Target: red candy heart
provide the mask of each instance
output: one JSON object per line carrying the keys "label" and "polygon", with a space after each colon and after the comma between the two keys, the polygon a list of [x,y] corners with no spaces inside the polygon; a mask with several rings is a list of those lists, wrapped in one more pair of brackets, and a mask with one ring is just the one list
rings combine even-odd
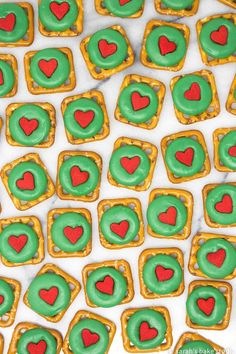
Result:
{"label": "red candy heart", "polygon": [[201,91],[200,87],[198,83],[192,83],[189,89],[190,90],[185,91],[184,96],[187,100],[198,101],[201,99]]}
{"label": "red candy heart", "polygon": [[34,178],[33,174],[30,172],[26,172],[23,174],[23,178],[16,181],[16,184],[19,189],[24,190],[34,190],[35,187]]}
{"label": "red candy heart", "polygon": [[1,69],[0,70],[0,85],[3,85],[4,83],[3,73]]}
{"label": "red candy heart", "polygon": [[210,36],[211,40],[216,43],[220,45],[224,45],[227,44],[228,38],[228,30],[226,26],[223,25],[219,27],[218,30],[212,32]]}
{"label": "red candy heart", "polygon": [[4,18],[0,18],[0,30],[4,30],[5,31],[10,32],[14,29],[16,20],[16,18],[15,14],[11,13],[9,14]]}
{"label": "red candy heart", "polygon": [[80,238],[83,234],[83,227],[79,226],[75,227],[66,226],[63,231],[67,239],[73,244],[75,244]]}
{"label": "red candy heart", "polygon": [[126,235],[129,228],[129,222],[125,220],[124,220],[119,223],[114,223],[110,225],[110,227],[111,231],[118,235],[119,237],[124,238]]}
{"label": "red candy heart", "polygon": [[150,327],[148,322],[142,322],[139,329],[139,338],[141,342],[151,340],[155,338],[158,334],[158,330]]}
{"label": "red candy heart", "polygon": [[210,316],[214,309],[215,305],[215,299],[212,297],[211,297],[207,299],[200,298],[197,300],[197,304],[200,310],[206,314],[208,316]]}
{"label": "red candy heart", "polygon": [[40,69],[45,75],[47,78],[51,78],[51,77],[54,73],[57,68],[58,64],[58,63],[56,59],[52,59],[48,60],[41,59],[38,63],[38,65]]}
{"label": "red candy heart", "polygon": [[54,1],[50,3],[50,9],[51,11],[59,21],[67,14],[70,8],[69,4],[66,2],[58,3],[55,1]]}
{"label": "red candy heart", "polygon": [[225,194],[220,202],[217,202],[215,205],[215,210],[219,212],[220,213],[228,213],[228,214],[232,213],[233,209],[233,204],[232,199],[230,195]]}
{"label": "red candy heart", "polygon": [[78,124],[83,128],[85,128],[93,121],[94,117],[94,111],[90,110],[86,112],[80,111],[82,110],[78,110],[74,112],[74,117]]}
{"label": "red candy heart", "polygon": [[35,131],[38,127],[39,124],[37,119],[28,119],[24,117],[23,117],[19,119],[19,124],[21,128],[27,136],[31,135],[33,131]]}
{"label": "red candy heart", "polygon": [[81,171],[79,167],[77,166],[73,166],[70,171],[70,174],[73,187],[75,187],[84,183],[89,179],[89,173],[86,171]]}
{"label": "red candy heart", "polygon": [[160,36],[158,43],[159,49],[162,56],[173,52],[175,51],[177,46],[176,45],[173,41],[171,41],[165,36]]}
{"label": "red candy heart", "polygon": [[175,207],[171,206],[165,211],[167,212],[163,212],[158,215],[158,219],[163,223],[168,224],[173,226],[177,225],[176,224],[177,211]]}
{"label": "red candy heart", "polygon": [[110,295],[112,295],[114,291],[114,279],[109,276],[105,276],[104,280],[102,281],[97,282],[95,286],[96,286],[97,290],[98,290],[103,293]]}
{"label": "red candy heart", "polygon": [[121,158],[120,162],[122,167],[126,170],[127,173],[132,174],[135,172],[138,167],[140,163],[140,157],[136,156],[135,156],[131,158],[125,157]]}
{"label": "red candy heart", "polygon": [[166,281],[172,278],[174,274],[174,271],[171,269],[164,268],[163,266],[159,265],[157,266],[156,266],[155,270],[156,276],[158,280],[158,281],[163,282],[161,281]]}
{"label": "red candy heart", "polygon": [[1,294],[0,297],[0,305],[4,302],[4,298]]}
{"label": "red candy heart", "polygon": [[29,353],[30,354],[44,354],[46,352],[47,348],[47,343],[43,340],[41,340],[37,343],[29,343],[27,347],[27,349]]}
{"label": "red candy heart", "polygon": [[215,252],[209,253],[208,253],[206,258],[207,258],[208,261],[216,266],[216,267],[220,268],[224,262],[224,261],[226,257],[226,251],[224,249],[220,249]]}
{"label": "red candy heart", "polygon": [[194,156],[194,150],[191,148],[187,148],[184,152],[180,151],[176,152],[175,157],[178,161],[187,166],[190,167],[192,166],[192,164]]}
{"label": "red candy heart", "polygon": [[58,296],[59,292],[58,288],[54,286],[55,287],[51,287],[49,290],[41,289],[39,292],[39,294],[40,298],[48,304],[52,306],[55,302]]}
{"label": "red candy heart", "polygon": [[87,347],[88,347],[95,344],[99,341],[100,338],[98,334],[94,333],[93,333],[88,329],[83,329],[81,333],[82,338],[84,346]]}
{"label": "red candy heart", "polygon": [[233,146],[229,148],[228,152],[230,156],[235,157],[236,157],[236,146]]}
{"label": "red candy heart", "polygon": [[120,6],[123,6],[131,1],[132,0],[119,0]]}
{"label": "red candy heart", "polygon": [[140,92],[133,92],[131,97],[131,101],[132,105],[134,111],[140,110],[145,108],[150,104],[150,100],[149,97],[145,96],[142,96],[138,93]]}
{"label": "red candy heart", "polygon": [[8,238],[8,244],[18,253],[20,253],[22,249],[23,249],[26,244],[28,240],[28,236],[23,234],[19,236],[13,236],[13,235]]}
{"label": "red candy heart", "polygon": [[103,39],[99,41],[98,46],[100,52],[103,58],[107,58],[109,56],[114,54],[117,50],[117,45],[114,43],[108,43],[107,40]]}

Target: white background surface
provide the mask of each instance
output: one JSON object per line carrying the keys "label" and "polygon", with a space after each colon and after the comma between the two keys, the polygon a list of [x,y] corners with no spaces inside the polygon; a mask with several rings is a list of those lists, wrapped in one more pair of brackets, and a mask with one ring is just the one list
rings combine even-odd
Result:
{"label": "white background surface", "polygon": [[[46,215],[49,210],[56,207],[86,207],[92,212],[93,220],[93,249],[91,254],[84,258],[77,258],[54,259],[47,254],[44,261],[40,265],[8,268],[0,264],[0,274],[21,280],[22,286],[22,292],[15,323],[9,328],[0,330],[5,338],[5,354],[15,325],[21,321],[30,321],[58,329],[64,337],[68,326],[76,311],[83,309],[89,309],[85,302],[83,289],[60,322],[56,324],[51,324],[25,306],[22,301],[22,297],[34,276],[44,263],[53,262],[82,282],[81,271],[84,266],[92,262],[124,258],[129,262],[132,268],[135,288],[135,298],[131,303],[109,309],[95,309],[91,310],[114,321],[117,326],[117,332],[110,350],[111,354],[125,354],[122,344],[120,322],[120,316],[125,308],[159,305],[165,306],[169,309],[172,321],[174,345],[183,332],[190,330],[185,323],[185,307],[188,285],[190,281],[197,279],[189,274],[187,270],[187,264],[192,236],[199,230],[234,235],[236,228],[215,230],[207,227],[203,217],[201,190],[205,184],[226,181],[235,181],[235,176],[232,172],[228,174],[217,172],[213,166],[213,156],[212,133],[218,127],[234,127],[236,117],[227,113],[224,106],[235,71],[235,63],[210,68],[215,75],[221,106],[221,112],[219,116],[213,119],[188,126],[180,125],[175,116],[169,87],[170,79],[179,74],[165,71],[146,69],[139,61],[139,53],[145,25],[150,19],[171,19],[155,12],[153,0],[145,0],[145,12],[142,17],[135,20],[99,16],[95,10],[93,0],[84,0],[85,16],[84,31],[79,37],[67,38],[50,38],[44,37],[37,31],[37,0],[31,0],[35,10],[35,40],[30,48],[1,48],[1,53],[12,53],[17,57],[19,68],[19,86],[18,93],[13,99],[0,99],[0,114],[5,121],[5,110],[8,104],[15,102],[51,102],[57,110],[57,119],[56,140],[53,146],[48,149],[19,148],[8,145],[5,138],[5,123],[1,132],[0,151],[0,167],[7,163],[29,152],[39,152],[41,157],[54,181],[56,177],[57,157],[60,151],[78,149],[98,152],[103,158],[103,166],[100,199],[122,197],[138,197],[142,201],[144,217],[146,212],[148,198],[150,191],[154,188],[166,187],[175,188],[169,181],[166,173],[160,151],[160,139],[166,135],[184,130],[197,129],[204,133],[209,151],[212,168],[211,174],[204,178],[176,186],[192,192],[194,196],[194,213],[191,237],[185,241],[155,239],[146,234],[145,242],[141,247],[114,251],[103,248],[99,242],[97,222],[97,202],[89,203],[62,201],[55,195],[50,199],[25,212],[18,211],[13,205],[1,181],[0,184],[0,196],[2,207],[1,218],[25,215],[35,215],[41,220],[46,238]],[[137,267],[138,257],[142,250],[152,247],[174,247],[180,248],[185,253],[185,291],[180,297],[157,300],[144,300],[139,293],[138,271]],[[158,147],[159,153],[152,184],[148,191],[139,193],[111,186],[107,181],[106,176],[110,157],[114,141],[120,136],[124,136],[141,139],[153,143]],[[120,86],[125,75],[132,73],[144,75],[163,81],[167,89],[159,124],[155,129],[150,131],[132,127],[118,122],[114,118],[114,111]],[[86,36],[98,30],[114,24],[120,24],[124,26],[136,54],[136,60],[133,66],[103,82],[96,81],[91,78],[79,49],[80,41]],[[24,54],[30,50],[54,47],[67,46],[73,51],[76,72],[77,84],[74,91],[67,93],[33,96],[28,92],[24,76],[23,59]],[[110,120],[111,133],[108,138],[100,142],[81,145],[77,147],[69,144],[66,139],[60,105],[64,97],[84,92],[95,88],[99,89],[104,93]],[[215,0],[200,0],[200,7],[197,15],[189,18],[178,19],[178,23],[186,23],[191,28],[190,43],[184,68],[180,73],[186,73],[205,68],[200,58],[200,54],[197,46],[195,24],[198,19],[214,14],[232,12],[232,9]],[[231,319],[229,327],[223,331],[198,331],[203,335],[236,354],[236,347],[235,333],[236,329],[236,305],[234,300]],[[235,287],[236,281],[230,283]],[[173,346],[169,352],[173,352]]]}

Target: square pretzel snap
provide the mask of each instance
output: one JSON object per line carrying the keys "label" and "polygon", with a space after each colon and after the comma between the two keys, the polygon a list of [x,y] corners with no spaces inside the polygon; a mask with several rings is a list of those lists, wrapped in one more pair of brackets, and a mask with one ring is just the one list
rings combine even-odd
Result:
{"label": "square pretzel snap", "polygon": [[80,45],[81,51],[87,66],[90,73],[93,78],[98,80],[102,80],[111,76],[129,67],[134,63],[134,54],[132,49],[128,38],[124,29],[119,25],[115,25],[108,28],[100,30],[89,36],[83,39]]}
{"label": "square pretzel snap", "polygon": [[165,86],[162,82],[146,77],[134,74],[132,74],[125,77],[120,90],[115,112],[115,118],[119,121],[134,126],[146,129],[153,129],[157,126],[162,108],[165,94]]}
{"label": "square pretzel snap", "polygon": [[62,113],[64,120],[65,130],[68,141],[72,144],[82,144],[90,142],[102,140],[106,138],[109,134],[110,130],[109,125],[109,120],[106,108],[104,97],[102,92],[96,90],[92,90],[85,93],[78,95],[65,98],[62,103],[61,107]]}
{"label": "square pretzel snap", "polygon": [[236,172],[236,128],[220,128],[213,131],[214,154],[214,163],[215,167],[218,171],[225,172]]}
{"label": "square pretzel snap", "polygon": [[190,327],[195,329],[218,330],[222,330],[228,327],[230,320],[231,311],[232,303],[232,286],[226,282],[202,280],[198,280],[190,283],[188,291],[188,296],[186,306],[186,324]]}
{"label": "square pretzel snap", "polygon": [[220,184],[209,184],[205,185],[202,191],[204,211],[204,217],[207,225],[214,228],[227,227],[232,227],[236,226],[236,183],[224,183]]}
{"label": "square pretzel snap", "polygon": [[193,212],[193,197],[191,193],[187,191],[178,189],[155,189],[150,193],[147,214],[147,218],[148,224],[147,228],[148,234],[153,237],[162,238],[169,238],[181,240],[187,239],[190,235],[191,231],[192,218]]}
{"label": "square pretzel snap", "polygon": [[0,286],[1,308],[3,304],[4,309],[0,309],[0,326],[3,327],[7,327],[11,326],[14,322],[19,301],[21,292],[21,286],[20,282],[14,279],[12,279],[4,277],[0,277]]}
{"label": "square pretzel snap", "polygon": [[2,20],[0,24],[0,47],[11,47],[28,46],[32,44],[34,37],[34,15],[33,8],[31,4],[27,2],[20,2],[16,3],[0,3],[0,17]]}
{"label": "square pretzel snap", "polygon": [[38,218],[33,216],[24,216],[18,217],[4,219],[0,219],[0,240],[1,260],[4,265],[10,267],[14,267],[24,265],[28,265],[37,264],[41,262],[44,258],[44,237],[42,231],[42,227],[40,222]]}
{"label": "square pretzel snap", "polygon": [[190,74],[180,75],[172,79],[170,85],[176,117],[180,123],[188,125],[216,117],[220,112],[220,105],[215,80],[213,74],[207,70],[200,70],[202,71],[197,71]]}
{"label": "square pretzel snap", "polygon": [[178,71],[183,67],[189,42],[190,30],[186,25],[162,21],[163,20],[152,20],[147,23],[144,34],[140,57],[142,64],[152,69],[166,70],[173,71]]}
{"label": "square pretzel snap", "polygon": [[107,199],[100,201],[97,208],[98,212],[99,231],[100,241],[103,247],[110,249],[120,249],[128,247],[137,247],[144,243],[144,227],[141,202],[135,198],[122,198],[120,199]]}
{"label": "square pretzel snap", "polygon": [[56,185],[57,193],[60,199],[67,200],[90,202],[97,200],[99,196],[100,186],[101,181],[102,161],[101,157],[97,153],[88,151],[64,151],[59,154],[58,161],[57,180]]}
{"label": "square pretzel snap", "polygon": [[[226,110],[230,113],[236,115],[236,75],[235,75],[231,85],[229,93],[226,104]],[[235,5],[236,7],[236,2]]]}
{"label": "square pretzel snap", "polygon": [[41,34],[48,37],[71,37],[78,36],[83,30],[83,7],[82,0],[74,0],[76,1],[65,0],[60,3],[53,1],[50,2],[46,0],[38,0],[38,8],[39,16],[38,27]]}
{"label": "square pretzel snap", "polygon": [[59,331],[47,327],[43,327],[39,325],[28,322],[21,322],[15,327],[8,350],[8,354],[14,353],[18,353],[18,351],[26,347],[31,350],[32,353],[40,353],[42,348],[46,348],[46,350],[52,350],[56,354],[60,354],[62,347],[62,336]]}
{"label": "square pretzel snap", "polygon": [[201,344],[203,343],[209,347],[208,350],[210,350],[214,351],[219,354],[225,354],[225,349],[214,343],[210,340],[202,336],[197,333],[187,332],[185,332],[179,339],[174,349],[174,350],[173,354],[174,354],[184,353],[184,351],[193,350],[198,350],[198,344],[195,344],[195,342],[200,342]]}
{"label": "square pretzel snap", "polygon": [[26,306],[27,306],[32,310],[37,313],[48,321],[53,322],[59,322],[80,291],[81,287],[80,283],[74,278],[60,268],[53,264],[48,263],[43,266],[32,281],[24,296],[23,300]]}
{"label": "square pretzel snap", "polygon": [[192,4],[190,6],[186,6],[185,1],[179,1],[177,4],[173,5],[169,5],[168,1],[162,0],[155,0],[155,7],[157,12],[164,15],[177,16],[183,17],[186,16],[192,16],[196,14],[198,10],[199,4],[199,0],[193,0]]}
{"label": "square pretzel snap", "polygon": [[161,142],[162,153],[167,173],[169,180],[173,183],[180,183],[203,177],[209,174],[211,168],[206,143],[203,135],[200,131],[194,130],[190,130],[172,134],[163,138]]}
{"label": "square pretzel snap", "polygon": [[9,105],[6,110],[6,138],[9,144],[13,146],[43,148],[47,148],[53,145],[55,137],[56,119],[56,115],[55,108],[51,104],[47,103],[43,103],[13,103]]}
{"label": "square pretzel snap", "polygon": [[48,174],[47,170],[37,153],[30,153],[9,163],[4,166],[1,171],[1,177],[4,185],[10,197],[16,208],[22,211],[28,209],[49,198],[54,194],[55,190],[53,182],[51,178]]}
{"label": "square pretzel snap", "polygon": [[235,0],[217,0],[219,1],[226,5],[227,5],[233,8],[236,8],[236,5]]}
{"label": "square pretzel snap", "polygon": [[157,155],[158,151],[155,145],[150,143],[135,139],[122,137],[115,141],[112,154],[110,159],[109,166],[108,175],[107,175],[109,183],[115,186],[131,189],[137,191],[143,191],[148,189],[151,183],[156,163]]}
{"label": "square pretzel snap", "polygon": [[17,61],[14,55],[8,54],[0,54],[0,97],[3,98],[8,98],[16,95],[18,87],[18,66]]}
{"label": "square pretzel snap", "polygon": [[75,315],[70,324],[64,340],[63,347],[63,352],[66,354],[72,354],[76,350],[82,353],[86,347],[88,351],[90,346],[94,347],[90,350],[95,350],[95,348],[104,354],[108,354],[111,345],[116,331],[116,325],[111,321],[103,317],[91,312],[83,310],[79,310]]}
{"label": "square pretzel snap", "polygon": [[132,353],[146,353],[161,352],[170,348],[173,342],[171,320],[168,309],[164,307],[150,307],[148,308],[134,308],[125,310],[122,314],[121,319],[123,345],[126,351]]}
{"label": "square pretzel snap", "polygon": [[191,274],[199,277],[219,279],[229,280],[236,277],[236,261],[234,261],[235,257],[235,237],[218,234],[206,233],[199,233],[193,237],[192,242],[191,252],[190,254],[188,268]]}
{"label": "square pretzel snap", "polygon": [[128,262],[124,260],[115,260],[113,261],[106,261],[98,263],[94,263],[86,265],[83,269],[82,273],[84,289],[85,293],[85,299],[88,306],[93,307],[103,307],[105,308],[128,303],[134,298],[133,280],[130,266]]}
{"label": "square pretzel snap", "polygon": [[144,6],[145,0],[139,0],[135,2],[132,2],[125,0],[118,2],[115,3],[113,0],[105,0],[107,1],[99,0],[95,0],[95,7],[97,12],[101,15],[106,16],[110,16],[124,18],[132,18],[134,19],[142,16],[144,10]]}
{"label": "square pretzel snap", "polygon": [[63,47],[58,48],[48,48],[37,51],[31,51],[26,53],[24,57],[25,76],[29,92],[33,94],[57,93],[70,91],[74,89],[76,84],[76,80],[72,53],[70,49]]}
{"label": "square pretzel snap", "polygon": [[48,249],[49,254],[53,257],[57,258],[78,257],[84,257],[91,253],[92,247],[92,221],[91,214],[88,209],[80,208],[58,208],[49,211],[47,219]]}
{"label": "square pretzel snap", "polygon": [[147,299],[153,299],[178,296],[182,294],[184,290],[184,259],[182,251],[177,248],[153,248],[151,249],[147,249],[142,252],[139,257],[139,272],[140,292],[143,297]]}
{"label": "square pretzel snap", "polygon": [[221,64],[224,64],[236,61],[236,45],[235,41],[236,21],[236,14],[230,13],[226,13],[224,14],[218,14],[213,16],[209,16],[199,20],[196,25],[197,32],[198,38],[198,44],[201,56],[203,63],[209,66],[213,66]]}

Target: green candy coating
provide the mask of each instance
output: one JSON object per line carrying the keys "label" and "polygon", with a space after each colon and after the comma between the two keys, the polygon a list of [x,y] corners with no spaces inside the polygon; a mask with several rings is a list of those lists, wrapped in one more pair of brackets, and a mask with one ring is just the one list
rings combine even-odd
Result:
{"label": "green candy coating", "polygon": [[[91,158],[84,156],[74,156],[64,161],[60,168],[59,173],[59,179],[62,186],[66,193],[76,196],[88,195],[94,191],[98,184],[99,180],[99,174],[100,176],[99,170],[95,162]],[[79,167],[80,171],[89,173],[89,178],[85,182],[75,186],[72,185],[72,180],[70,175],[71,169],[75,166]]]}
{"label": "green candy coating", "polygon": [[[158,106],[159,104],[157,95],[153,88],[149,85],[145,83],[132,83],[125,87],[122,91],[119,98],[118,102],[118,106],[123,117],[129,121],[135,123],[142,123],[146,122],[152,118],[157,112]],[[142,97],[148,98],[149,102],[147,106],[141,109],[137,109],[135,110],[132,104],[132,96],[134,93],[138,94]]]}
{"label": "green candy coating", "polygon": [[43,354],[56,354],[57,352],[57,342],[55,338],[50,332],[43,328],[34,328],[26,331],[22,334],[17,343],[17,353],[20,354],[25,354],[29,352],[28,349],[29,344],[34,343],[32,344],[37,344],[42,341],[46,343],[46,350]]}
{"label": "green candy coating", "polygon": [[14,294],[13,289],[9,283],[2,279],[0,279],[0,296],[2,300],[0,306],[0,316],[2,316],[10,311],[14,302],[15,297]]}
{"label": "green candy coating", "polygon": [[[0,235],[0,251],[2,256],[8,261],[14,264],[26,262],[30,260],[34,257],[37,252],[39,245],[39,240],[37,235],[33,228],[26,224],[21,223],[17,222],[19,223],[14,223],[9,225],[4,228]],[[9,240],[10,237],[20,237],[23,236],[27,236],[27,240],[25,244],[19,252],[10,245]]]}
{"label": "green candy coating", "polygon": [[[69,285],[62,276],[53,273],[47,273],[36,276],[29,286],[27,298],[30,306],[32,310],[33,310],[41,315],[48,316],[55,316],[68,307],[70,302],[71,295],[71,291]],[[49,291],[53,288],[57,288],[58,294],[53,304],[51,304],[43,300],[40,296],[40,290]]]}
{"label": "green candy coating", "polygon": [[[132,314],[128,320],[127,328],[127,332],[129,339],[138,349],[142,350],[153,349],[157,347],[162,344],[165,338],[167,328],[167,324],[162,314],[154,310],[150,309],[146,309],[142,310],[139,310]],[[140,327],[144,322],[148,324],[149,327],[157,330],[158,334],[153,339],[141,341],[140,338]]]}
{"label": "green candy coating", "polygon": [[231,154],[230,156],[230,148],[235,147],[236,145],[236,131],[230,131],[220,140],[219,145],[219,151],[218,149],[220,161],[224,164],[223,165],[235,171],[236,169],[236,156],[235,156]]}
{"label": "green candy coating", "polygon": [[[144,266],[143,271],[143,279],[144,283],[149,290],[156,294],[162,294],[160,295],[170,294],[176,291],[179,287],[182,281],[183,277],[183,272],[179,263],[176,259],[168,255],[160,254],[152,257],[148,259]],[[156,266],[161,266],[167,270],[171,269],[174,272],[172,277],[170,279],[162,281],[163,280],[158,280],[156,273]]]}
{"label": "green candy coating", "polygon": [[[67,55],[60,50],[52,48],[53,49],[44,49],[37,52],[32,58],[30,64],[30,73],[34,81],[40,86],[44,88],[57,88],[64,84],[68,80],[70,72],[70,64]],[[50,77],[46,76],[44,72],[40,69],[39,64],[42,61],[40,60],[49,62],[49,66],[51,60],[56,60],[57,65],[54,71]]]}
{"label": "green candy coating", "polygon": [[120,17],[128,17],[133,15],[137,13],[142,7],[144,3],[144,0],[131,0],[125,4],[123,5],[121,5],[119,0],[104,0],[104,4],[108,11],[115,16]]}
{"label": "green candy coating", "polygon": [[[69,133],[73,135],[73,137],[81,139],[85,139],[93,137],[101,131],[104,121],[104,114],[99,104],[92,99],[88,98],[80,98],[68,104],[68,105],[64,113],[64,118],[65,126]],[[93,112],[94,116],[92,121],[85,127],[81,126],[75,119],[75,115],[77,111],[88,112]]]}
{"label": "green candy coating", "polygon": [[[236,34],[236,26],[231,19],[227,19],[223,18],[216,18],[210,20],[204,24],[200,33],[200,43],[202,48],[207,55],[213,58],[220,59],[229,57],[235,53],[236,49],[236,40],[235,42]],[[227,29],[227,36],[226,43],[224,44],[217,43],[211,39],[212,33],[220,30],[221,26]]]}
{"label": "green candy coating", "polygon": [[[203,244],[200,247],[197,253],[197,262],[201,271],[209,277],[217,279],[224,278],[233,273],[236,266],[236,251],[232,244],[228,241],[224,239],[220,239],[216,238],[217,239],[212,239],[208,240]],[[207,257],[209,253],[215,253],[220,250],[225,250],[225,257],[221,266],[220,267],[209,261]]]}
{"label": "green candy coating", "polygon": [[[49,115],[47,111],[41,107],[33,104],[25,104],[15,109],[10,117],[9,122],[9,127],[10,133],[13,139],[17,142],[25,146],[32,146],[37,145],[46,141],[50,131],[51,125]],[[21,127],[20,122],[23,117],[29,120],[27,121],[35,120],[38,122],[38,126],[31,134],[27,135]]]}
{"label": "green candy coating", "polygon": [[[186,41],[183,34],[179,29],[168,26],[159,26],[151,31],[146,40],[146,51],[149,58],[152,62],[159,66],[166,67],[170,67],[178,65],[185,55],[187,50],[187,46]],[[175,50],[171,52],[165,54],[161,54],[159,43],[160,37],[165,37],[168,41],[173,42],[176,46]]]}
{"label": "green candy coating", "polygon": [[[126,41],[122,34],[116,30],[111,28],[106,28],[108,29],[101,30],[92,35],[87,46],[88,55],[92,63],[93,63],[98,67],[104,69],[112,69],[117,67],[122,64],[128,55],[128,46]],[[103,57],[99,49],[99,42],[104,39],[108,45],[115,45],[114,52],[111,54]]]}
{"label": "green candy coating", "polygon": [[[198,75],[192,74],[182,76],[176,83],[175,83],[172,94],[175,107],[184,114],[192,116],[201,114],[207,110],[211,103],[213,95],[211,87],[209,83],[202,77]],[[189,99],[185,97],[187,91],[190,90],[193,84],[197,84],[200,88],[200,99]]]}
{"label": "green candy coating", "polygon": [[[177,177],[184,177],[193,176],[199,172],[200,172],[204,165],[205,160],[206,156],[203,148],[201,144],[197,141],[191,138],[187,138],[181,137],[183,138],[178,138],[170,142],[170,143],[167,147],[166,151],[165,156],[166,163],[171,172]],[[192,149],[194,154],[191,166],[185,164],[178,160],[175,153],[182,152],[186,152],[187,149]]]}
{"label": "green candy coating", "polygon": [[[113,206],[105,211],[102,216],[101,220],[100,225],[101,230],[104,237],[109,243],[117,245],[124,245],[134,240],[138,233],[140,228],[140,222],[136,212],[127,206],[117,205],[118,206]],[[119,236],[119,235],[111,230],[111,225],[115,223],[115,224],[119,224],[123,221],[128,222],[128,228],[127,232],[124,237]]]}
{"label": "green candy coating", "polygon": [[[115,306],[121,303],[126,296],[128,288],[127,287],[127,282],[122,273],[114,268],[110,267],[101,267],[91,272],[87,279],[86,288],[86,292],[90,300],[97,306],[107,308]],[[103,282],[106,277],[112,278],[114,282],[113,293],[111,294],[105,293],[98,290],[96,286],[97,282]]]}
{"label": "green candy coating", "polygon": [[[126,186],[134,186],[138,185],[144,181],[147,177],[149,173],[150,169],[150,162],[148,157],[146,153],[140,148],[136,146],[126,145],[128,146],[122,146],[115,150],[112,155],[110,160],[109,169],[112,176],[115,181]],[[137,168],[133,173],[129,173],[122,167],[121,162],[121,158],[127,158],[131,159],[135,157],[139,157],[140,162]]]}
{"label": "green candy coating", "polygon": [[2,74],[2,78],[3,82],[4,83],[0,84],[0,97],[2,97],[6,95],[10,92],[11,92],[14,86],[15,82],[15,77],[14,72],[11,65],[5,61],[4,60],[0,60],[0,73]]}
{"label": "green candy coating", "polygon": [[63,4],[68,4],[68,10],[62,18],[58,18],[51,10],[50,7],[52,3],[55,3],[55,0],[42,0],[40,1],[39,10],[39,17],[41,22],[47,31],[55,31],[62,32],[68,30],[73,25],[77,18],[79,12],[77,4],[75,0],[57,0],[56,3],[60,6],[67,6]]}
{"label": "green candy coating", "polygon": [[[211,286],[200,286],[195,288],[188,297],[186,305],[188,315],[190,319],[193,323],[198,325],[210,327],[217,324],[222,321],[225,315],[227,308],[227,303],[225,298],[223,294],[218,289]],[[207,300],[214,297],[215,304],[212,311],[209,315],[205,313],[199,308],[197,303],[199,299],[203,299],[207,301]]]}
{"label": "green candy coating", "polygon": [[[25,201],[32,201],[37,199],[41,196],[47,191],[48,183],[47,177],[45,171],[41,166],[34,162],[21,162],[12,169],[9,175],[8,181],[8,185],[11,192],[14,196],[20,200]],[[33,175],[35,188],[32,190],[20,189],[16,184],[18,180],[22,179],[27,172],[29,172]]]}
{"label": "green candy coating", "polygon": [[[174,196],[159,196],[153,200],[149,205],[147,211],[147,216],[148,224],[154,232],[163,236],[171,236],[176,234],[181,231],[184,227],[187,221],[187,210],[185,206],[180,199]],[[165,213],[170,207],[174,207],[177,213],[176,216],[176,220],[175,225],[164,223],[160,221],[158,217],[161,213]]]}
{"label": "green candy coating", "polygon": [[205,342],[201,340],[195,340],[184,344],[178,351],[178,354],[192,354],[190,353],[199,354],[216,354],[216,353],[212,346]]}
{"label": "green candy coating", "polygon": [[[236,186],[232,185],[222,184],[211,189],[207,195],[205,203],[206,204],[206,208],[208,215],[213,222],[218,223],[222,225],[230,225],[236,223],[236,212],[235,214],[236,206]],[[225,196],[230,197],[232,201],[232,212],[227,212],[230,210],[226,210],[226,212],[220,212],[216,210],[216,206],[217,204],[222,202]]]}
{"label": "green candy coating", "polygon": [[[58,216],[55,220],[52,225],[51,232],[52,239],[56,246],[67,253],[80,251],[84,249],[88,243],[91,237],[91,226],[88,222],[86,218],[80,214],[75,212],[68,212]],[[76,242],[72,242],[66,237],[64,229],[68,226],[74,230],[79,227],[82,228],[82,236],[80,236]]]}
{"label": "green candy coating", "polygon": [[184,10],[188,9],[192,7],[195,0],[177,0],[179,1],[173,0],[161,0],[162,3],[167,7],[174,10]]}
{"label": "green candy coating", "polygon": [[15,23],[12,29],[8,30],[0,29],[0,42],[8,43],[17,42],[22,39],[26,34],[28,30],[29,24],[28,18],[26,13],[24,9],[20,6],[18,4],[12,3],[1,3],[0,6],[0,18],[2,19],[7,17],[8,16],[14,16],[14,23]]}
{"label": "green candy coating", "polygon": [[[69,338],[69,343],[72,350],[74,354],[82,354],[80,353],[89,354],[101,354],[106,353],[109,342],[109,335],[106,326],[102,323],[97,320],[93,319],[83,319],[83,320],[74,325],[70,333]],[[82,336],[83,330],[87,330],[94,335],[95,333],[98,337],[98,341],[96,343],[86,346],[84,344]]]}

